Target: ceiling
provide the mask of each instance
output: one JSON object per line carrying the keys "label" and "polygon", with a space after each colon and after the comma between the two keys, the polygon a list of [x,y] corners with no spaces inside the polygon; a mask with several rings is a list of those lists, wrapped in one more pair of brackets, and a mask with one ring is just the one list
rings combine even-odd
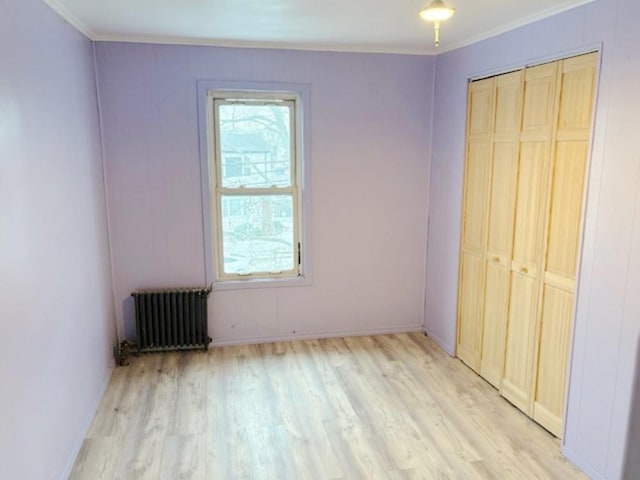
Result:
{"label": "ceiling", "polygon": [[457,48],[594,0],[447,0],[448,4],[456,8],[456,15],[441,25],[441,44],[437,49],[433,44],[433,27],[419,18],[417,14],[431,0],[110,0],[43,0],[68,21],[93,40],[210,45],[248,47],[264,47],[320,50],[433,54]]}

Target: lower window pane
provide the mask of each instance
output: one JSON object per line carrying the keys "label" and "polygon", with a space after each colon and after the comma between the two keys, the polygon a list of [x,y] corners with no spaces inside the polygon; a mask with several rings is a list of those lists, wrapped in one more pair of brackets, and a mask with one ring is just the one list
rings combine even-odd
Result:
{"label": "lower window pane", "polygon": [[223,195],[221,199],[222,203],[223,261],[223,270],[225,274],[248,274],[258,272],[268,272],[273,273],[293,270],[295,255],[294,243],[293,198],[289,195],[236,196]]}

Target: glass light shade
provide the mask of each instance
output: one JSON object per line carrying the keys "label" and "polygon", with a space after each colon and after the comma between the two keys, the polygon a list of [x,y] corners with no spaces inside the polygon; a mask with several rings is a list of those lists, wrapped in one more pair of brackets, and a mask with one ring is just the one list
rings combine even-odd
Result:
{"label": "glass light shade", "polygon": [[433,22],[445,20],[453,16],[455,12],[455,9],[446,5],[442,0],[433,0],[429,6],[419,12],[420,17],[424,20]]}

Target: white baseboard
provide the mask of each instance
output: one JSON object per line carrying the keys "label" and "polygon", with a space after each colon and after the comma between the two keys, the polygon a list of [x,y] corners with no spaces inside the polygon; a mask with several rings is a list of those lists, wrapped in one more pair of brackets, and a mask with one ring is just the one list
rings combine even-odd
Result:
{"label": "white baseboard", "polygon": [[90,409],[83,422],[83,427],[76,443],[70,454],[65,468],[59,480],[65,480],[69,478],[77,457],[82,447],[83,442],[86,437],[105,392],[115,368],[115,363],[111,361],[108,369],[97,393],[93,400],[91,409]]}
{"label": "white baseboard", "polygon": [[605,477],[601,473],[594,470],[592,466],[584,462],[582,458],[577,455],[569,448],[563,445],[561,449],[562,453],[567,459],[581,470],[588,476],[593,480],[605,480]]}
{"label": "white baseboard", "polygon": [[212,347],[242,345],[280,342],[326,338],[332,338],[362,336],[379,335],[399,333],[411,333],[422,332],[422,326],[419,324],[389,328],[372,329],[360,330],[347,330],[341,331],[339,330],[327,332],[306,333],[278,336],[267,336],[241,337],[225,339],[214,339],[210,345]]}
{"label": "white baseboard", "polygon": [[455,357],[455,348],[451,348],[448,344],[438,337],[439,336],[434,335],[426,329],[424,331],[426,335],[430,338],[446,353],[452,357]]}

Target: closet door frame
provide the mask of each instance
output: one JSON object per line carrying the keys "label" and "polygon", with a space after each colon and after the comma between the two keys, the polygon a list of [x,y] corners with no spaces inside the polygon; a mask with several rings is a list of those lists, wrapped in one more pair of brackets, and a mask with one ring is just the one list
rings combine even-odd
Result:
{"label": "closet door frame", "polygon": [[[467,82],[467,96],[469,96],[469,88],[472,82],[551,62],[559,61],[592,53],[597,55],[595,77],[595,83],[593,87],[593,104],[588,145],[586,156],[579,227],[575,275],[575,285],[570,326],[567,363],[564,390],[564,403],[562,417],[562,430],[561,439],[565,437],[567,409],[570,392],[569,385],[573,366],[572,362],[575,338],[575,325],[577,317],[577,303],[580,293],[580,283],[583,260],[583,253],[586,228],[585,222],[587,213],[589,196],[593,189],[591,185],[594,148],[594,134],[597,117],[598,96],[601,71],[602,53],[602,44],[598,43],[581,49],[567,51],[557,55],[539,58],[530,63],[520,63],[497,70],[483,71],[469,76]],[[458,356],[459,342],[459,328],[460,282],[462,273],[463,219],[465,214],[467,162],[467,157],[469,145],[469,130],[468,119],[470,98],[467,99],[467,120],[465,140],[465,148],[462,207],[461,214],[460,249],[458,283],[458,305],[456,317],[456,356]],[[540,324],[539,319],[543,288],[539,288],[536,309],[536,325],[535,350],[531,360],[536,363],[539,352],[539,332]],[[545,198],[544,227],[545,241],[547,232],[548,210],[550,206],[550,200]],[[485,251],[483,271],[483,285],[485,285],[486,266],[487,256]],[[541,277],[543,283],[544,268],[545,258],[541,258]],[[535,389],[530,399],[530,412],[535,401]],[[480,345],[482,349],[482,335],[484,327],[484,311],[483,313]],[[546,241],[542,248],[542,256],[546,255]],[[546,181],[551,182],[551,172],[547,172]],[[533,374],[531,379],[534,390],[536,379]],[[558,126],[554,125],[554,136]],[[560,67],[557,75],[562,75]],[[492,151],[491,166],[493,163],[493,153]],[[478,371],[480,363],[474,370]],[[483,351],[480,350],[480,359]],[[493,141],[491,147],[493,151]]]}

